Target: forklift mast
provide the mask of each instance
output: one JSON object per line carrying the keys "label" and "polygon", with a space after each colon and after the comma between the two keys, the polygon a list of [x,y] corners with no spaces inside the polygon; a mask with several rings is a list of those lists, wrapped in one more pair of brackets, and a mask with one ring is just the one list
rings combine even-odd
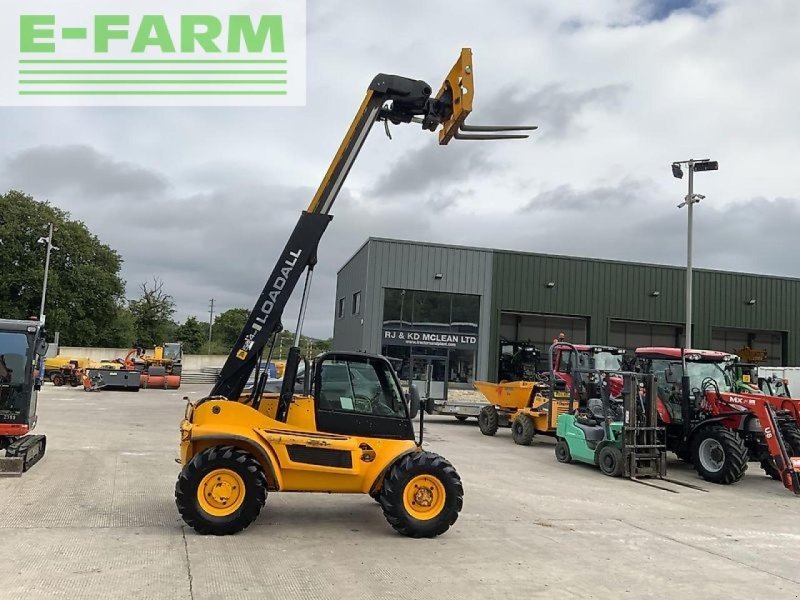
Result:
{"label": "forklift mast", "polygon": [[318,244],[331,219],[330,210],[372,127],[378,121],[385,121],[387,134],[389,124],[419,123],[424,130],[434,132],[441,126],[439,134],[440,144],[445,145],[452,139],[477,140],[528,138],[528,134],[509,134],[501,132],[531,130],[537,127],[519,126],[469,126],[463,123],[471,111],[474,88],[471,50],[465,48],[436,96],[432,96],[432,88],[425,82],[395,75],[379,74],[374,78],[356,115],[310,204],[302,214],[268,279],[219,375],[210,397],[239,398],[251,374],[259,363],[265,349],[281,330],[282,314],[304,271],[306,279],[294,344],[289,354],[280,404],[284,404],[285,393],[291,393],[299,359],[299,342],[313,269],[317,261]]}

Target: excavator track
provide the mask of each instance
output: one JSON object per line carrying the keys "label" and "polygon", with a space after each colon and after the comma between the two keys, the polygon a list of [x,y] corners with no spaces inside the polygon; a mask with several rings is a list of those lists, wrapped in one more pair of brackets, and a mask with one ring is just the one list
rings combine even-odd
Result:
{"label": "excavator track", "polygon": [[0,459],[0,476],[19,476],[28,470],[44,457],[46,446],[46,436],[42,435],[27,435],[16,440],[6,448],[6,456]]}

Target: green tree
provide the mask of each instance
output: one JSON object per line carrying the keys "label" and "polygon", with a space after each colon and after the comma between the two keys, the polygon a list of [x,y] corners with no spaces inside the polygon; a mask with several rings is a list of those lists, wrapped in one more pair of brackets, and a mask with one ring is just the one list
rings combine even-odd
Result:
{"label": "green tree", "polygon": [[226,353],[235,344],[247,321],[250,311],[243,308],[233,308],[220,313],[214,320],[212,339],[217,343],[219,347],[227,348]]}
{"label": "green tree", "polygon": [[48,288],[45,310],[49,332],[60,331],[62,345],[101,346],[113,345],[119,311],[124,302],[124,282],[119,276],[122,260],[116,251],[104,244],[81,222],[71,220],[69,213],[17,191],[0,194],[0,317],[21,319],[39,314],[44,273],[45,246],[36,242],[46,234],[49,222],[54,225],[53,242],[59,248],[51,254]]}
{"label": "green tree", "polygon": [[207,324],[201,323],[195,316],[190,316],[182,325],[178,326],[175,332],[175,336],[177,340],[183,343],[184,351],[189,354],[198,354],[202,352],[207,341],[208,328]]}
{"label": "green tree", "polygon": [[125,306],[118,306],[116,317],[109,326],[105,337],[106,341],[104,345],[114,348],[128,348],[133,346],[136,340],[135,325],[133,316],[130,310]]}
{"label": "green tree", "polygon": [[164,292],[164,284],[158,277],[154,277],[152,284],[142,283],[140,287],[141,295],[139,299],[130,301],[129,305],[133,318],[137,344],[146,347],[157,345],[170,341],[175,332],[175,325],[172,319],[175,312],[175,304],[172,296]]}

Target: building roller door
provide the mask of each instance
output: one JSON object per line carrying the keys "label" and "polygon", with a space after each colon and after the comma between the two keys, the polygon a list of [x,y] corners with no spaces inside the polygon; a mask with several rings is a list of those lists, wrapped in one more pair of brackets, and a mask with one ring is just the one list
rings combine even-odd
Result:
{"label": "building roller door", "polygon": [[747,348],[757,351],[765,351],[767,357],[758,364],[772,366],[785,366],[784,351],[784,345],[785,334],[781,332],[761,331],[751,331],[743,329],[727,328],[712,328],[712,349],[737,354],[742,353],[744,359],[749,360],[740,350]]}
{"label": "building roller door", "polygon": [[588,318],[523,313],[501,312],[500,331],[500,340],[528,342],[535,346],[545,355],[547,350],[554,340],[560,333],[564,333],[568,342],[579,344],[587,344],[588,326]]}
{"label": "building roller door", "polygon": [[674,324],[652,323],[634,321],[612,320],[610,326],[609,345],[622,348],[632,352],[639,347],[680,347],[682,343],[683,326]]}

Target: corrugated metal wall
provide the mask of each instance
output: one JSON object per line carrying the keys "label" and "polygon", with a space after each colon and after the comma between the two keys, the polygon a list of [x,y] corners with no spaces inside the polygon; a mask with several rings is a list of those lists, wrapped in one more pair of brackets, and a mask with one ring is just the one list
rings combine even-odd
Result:
{"label": "corrugated metal wall", "polygon": [[[334,336],[333,349],[337,350],[358,351],[364,351],[364,327],[361,323],[363,318],[365,324],[370,321],[368,312],[369,306],[365,299],[367,295],[368,262],[369,244],[365,243],[339,272],[337,278],[337,289],[332,312],[334,316]],[[360,315],[352,315],[352,298],[353,294],[360,291],[362,295]],[[344,316],[339,318],[338,311],[339,299],[344,298]]]}
{"label": "corrugated metal wall", "polygon": [[[594,343],[608,343],[610,320],[617,319],[681,324],[684,320],[684,288],[685,270],[680,268],[577,258],[495,251],[492,293],[491,340],[498,336],[500,311],[505,310],[581,316],[590,318],[589,340]],[[694,276],[694,346],[703,348],[711,345],[711,327],[733,327],[788,332],[788,362],[800,365],[800,280],[696,270]],[[488,363],[495,364],[497,360],[497,346],[492,344]],[[749,299],[756,299],[756,305],[748,305]],[[548,288],[547,282],[554,282],[556,287]],[[660,292],[656,298],[651,294],[655,291]]]}
{"label": "corrugated metal wall", "polygon": [[[487,374],[487,357],[490,343],[488,326],[491,320],[491,304],[489,299],[492,282],[492,252],[487,250],[452,247],[414,242],[374,239],[368,241],[369,255],[369,283],[365,300],[367,313],[376,317],[366,319],[364,335],[365,349],[370,352],[380,352],[382,335],[383,288],[424,290],[477,295],[481,296],[478,354],[476,373],[478,378],[485,378]],[[437,272],[444,275],[439,281],[434,277]]]}
{"label": "corrugated metal wall", "polygon": [[[609,343],[611,320],[672,324],[682,324],[684,320],[684,268],[459,247],[371,238],[339,273],[336,298],[345,297],[345,318],[335,320],[334,335],[336,348],[381,352],[383,288],[414,289],[478,295],[482,297],[479,350],[476,376],[481,379],[496,375],[500,311],[515,311],[589,318],[589,342]],[[731,328],[786,333],[786,358],[789,365],[800,365],[800,280],[714,271],[696,270],[694,278],[694,347],[712,347],[712,328]],[[352,292],[363,289],[362,315],[350,316]],[[444,273],[444,279],[435,280],[435,273]],[[548,288],[547,282],[554,282],[556,287]]]}

